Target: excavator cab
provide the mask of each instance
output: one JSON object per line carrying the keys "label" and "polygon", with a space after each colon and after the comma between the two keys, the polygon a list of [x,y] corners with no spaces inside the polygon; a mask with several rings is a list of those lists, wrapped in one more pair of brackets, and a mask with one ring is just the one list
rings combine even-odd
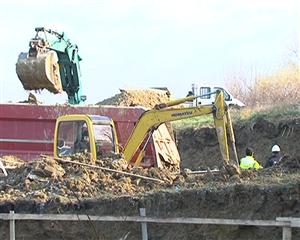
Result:
{"label": "excavator cab", "polygon": [[114,124],[111,118],[105,116],[91,115],[66,115],[58,118],[56,124],[55,132],[54,153],[54,157],[62,157],[71,156],[77,154],[89,154],[93,163],[98,158],[102,158],[109,155],[119,153],[118,147],[118,143]]}

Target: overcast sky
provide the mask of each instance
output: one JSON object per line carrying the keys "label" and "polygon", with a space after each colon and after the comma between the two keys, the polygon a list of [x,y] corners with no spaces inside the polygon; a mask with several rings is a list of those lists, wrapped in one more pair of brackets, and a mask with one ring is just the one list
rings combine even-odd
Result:
{"label": "overcast sky", "polygon": [[[29,40],[35,35],[34,27],[43,26],[66,32],[72,43],[79,45],[79,53],[83,59],[81,63],[83,90],[88,99],[88,103],[94,103],[118,93],[121,87],[146,87],[167,86],[176,97],[185,97],[192,83],[213,84],[224,84],[224,78],[245,69],[245,74],[253,74],[253,69],[258,72],[270,72],[284,62],[290,47],[299,45],[299,0],[187,0],[181,1],[169,0],[44,0],[11,0],[1,1],[0,16],[1,45],[0,64],[1,75],[0,84],[0,102],[25,100],[28,94],[23,88],[15,72],[15,64],[20,52],[28,51]],[[48,103],[63,103],[67,98],[65,94],[55,95],[43,91],[37,98]]]}

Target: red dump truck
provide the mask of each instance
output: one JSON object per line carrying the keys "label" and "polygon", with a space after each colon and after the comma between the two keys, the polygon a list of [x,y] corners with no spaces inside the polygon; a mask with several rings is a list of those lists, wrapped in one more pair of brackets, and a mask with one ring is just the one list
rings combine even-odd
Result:
{"label": "red dump truck", "polygon": [[[16,104],[8,104],[4,103],[0,105],[0,156],[7,155],[13,155],[25,160],[35,160],[40,154],[53,155],[53,144],[55,125],[56,120],[59,116],[69,114],[81,114],[102,115],[107,116],[113,119],[115,124],[119,142],[121,146],[125,144],[141,114],[146,110],[142,107],[136,107],[92,106],[49,105],[39,105],[15,103]],[[174,141],[165,125],[164,124],[159,127],[158,131],[154,131],[152,136],[146,147],[146,154],[142,162],[142,166],[147,167],[160,165],[160,158],[164,155],[166,156],[177,164],[180,162],[179,154]]]}

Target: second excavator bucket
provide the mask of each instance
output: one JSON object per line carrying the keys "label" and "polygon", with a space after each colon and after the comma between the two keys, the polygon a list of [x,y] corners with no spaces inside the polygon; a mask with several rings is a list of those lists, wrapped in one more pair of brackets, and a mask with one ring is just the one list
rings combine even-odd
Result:
{"label": "second excavator bucket", "polygon": [[31,56],[27,53],[20,53],[18,60],[16,64],[16,72],[25,90],[39,90],[46,89],[51,92],[56,94],[62,92],[62,87],[59,70],[58,59],[57,53],[54,51],[49,51],[45,53],[40,53],[35,56]]}

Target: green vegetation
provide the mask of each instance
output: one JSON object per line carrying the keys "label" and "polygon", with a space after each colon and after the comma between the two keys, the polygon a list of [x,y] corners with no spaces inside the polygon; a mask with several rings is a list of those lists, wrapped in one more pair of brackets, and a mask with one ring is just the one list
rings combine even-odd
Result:
{"label": "green vegetation", "polygon": [[247,107],[239,111],[235,110],[231,115],[234,124],[243,124],[247,122],[252,121],[258,118],[263,117],[264,119],[268,119],[273,121],[274,122],[275,122],[288,118],[290,119],[294,117],[295,118],[299,118],[300,116],[300,105],[295,105],[283,104],[279,105],[272,106],[257,107],[251,108],[252,107]]}
{"label": "green vegetation", "polygon": [[[290,119],[293,118],[300,118],[300,105],[279,104],[274,106],[246,107],[242,109],[238,110],[234,109],[230,111],[232,120],[234,125],[242,125],[248,122],[251,122],[258,118],[262,117],[267,120],[271,120],[275,122],[282,120],[286,118]],[[171,123],[175,131],[185,129],[190,128],[213,127],[213,119],[212,115],[206,115],[202,116],[178,121]]]}
{"label": "green vegetation", "polygon": [[199,128],[207,126],[212,126],[213,124],[213,119],[212,115],[203,115],[205,116],[200,116],[198,117],[181,120],[173,122],[172,121],[172,125],[175,131],[177,130],[189,128]]}

